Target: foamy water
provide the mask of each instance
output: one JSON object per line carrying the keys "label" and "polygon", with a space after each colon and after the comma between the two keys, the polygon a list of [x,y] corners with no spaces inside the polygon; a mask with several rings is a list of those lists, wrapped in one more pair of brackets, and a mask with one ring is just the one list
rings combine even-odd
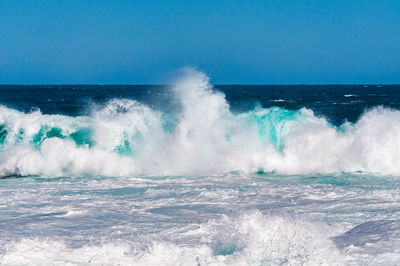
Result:
{"label": "foamy water", "polygon": [[369,264],[396,265],[400,259],[396,249],[400,241],[399,204],[398,181],[393,179],[354,175],[321,176],[313,178],[309,176],[293,176],[249,175],[241,173],[226,173],[228,174],[188,178],[181,177],[167,178],[102,178],[54,179],[32,178],[3,180],[2,188],[1,237],[2,248],[1,263],[8,265],[52,265],[56,264],[133,265],[229,265],[275,265],[280,264],[299,265],[362,265]]}

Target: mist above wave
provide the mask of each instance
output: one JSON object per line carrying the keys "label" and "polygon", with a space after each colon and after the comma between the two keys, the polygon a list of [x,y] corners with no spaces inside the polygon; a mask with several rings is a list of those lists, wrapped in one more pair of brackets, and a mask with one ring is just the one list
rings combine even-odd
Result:
{"label": "mist above wave", "polygon": [[90,116],[71,117],[60,115],[46,115],[37,110],[30,113],[24,113],[0,105],[0,176],[27,175],[58,176],[98,175],[109,176],[150,175],[192,175],[233,171],[255,172],[259,171],[292,174],[347,172],[361,171],[390,175],[400,174],[400,112],[380,107],[367,111],[355,124],[346,123],[338,127],[331,125],[325,118],[315,116],[311,109],[289,110],[282,108],[258,108],[244,113],[234,114],[222,93],[214,91],[207,76],[200,72],[190,70],[170,88],[178,105],[175,112],[168,113],[155,110],[134,100],[124,99],[113,99],[104,106],[95,109]]}

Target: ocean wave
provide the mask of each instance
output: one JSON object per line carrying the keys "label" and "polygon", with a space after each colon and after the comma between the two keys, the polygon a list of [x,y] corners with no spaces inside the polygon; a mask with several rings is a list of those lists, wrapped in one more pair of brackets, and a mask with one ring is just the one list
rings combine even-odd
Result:
{"label": "ocean wave", "polygon": [[193,175],[234,171],[255,172],[259,171],[286,174],[328,173],[345,172],[364,172],[388,175],[400,175],[400,111],[379,107],[366,111],[356,123],[345,123],[338,127],[331,124],[323,117],[317,117],[311,109],[289,110],[277,107],[256,109],[238,114],[231,112],[230,107],[223,94],[212,89],[207,76],[200,72],[190,71],[171,87],[177,108],[174,112],[160,112],[134,100],[124,99],[113,99],[103,106],[95,107],[89,116],[46,115],[37,110],[25,113],[0,105],[0,177],[29,175],[52,176],[72,176],[91,175],[114,176],[149,175]]}

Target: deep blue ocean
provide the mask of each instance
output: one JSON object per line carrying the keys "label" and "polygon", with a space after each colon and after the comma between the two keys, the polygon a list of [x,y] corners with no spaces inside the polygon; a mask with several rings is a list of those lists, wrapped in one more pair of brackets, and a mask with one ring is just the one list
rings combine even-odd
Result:
{"label": "deep blue ocean", "polygon": [[400,265],[400,85],[211,85],[205,74],[194,72],[168,85],[0,85],[0,264],[9,265]]}

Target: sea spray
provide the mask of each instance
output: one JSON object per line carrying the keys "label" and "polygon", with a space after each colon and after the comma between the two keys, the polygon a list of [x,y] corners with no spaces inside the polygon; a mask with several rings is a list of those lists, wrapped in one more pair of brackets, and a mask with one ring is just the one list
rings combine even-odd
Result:
{"label": "sea spray", "polygon": [[309,109],[290,110],[278,107],[260,108],[240,113],[232,112],[224,94],[214,90],[207,76],[200,72],[190,70],[170,88],[176,102],[176,110],[165,113],[161,110],[155,110],[144,104],[131,99],[113,99],[104,105],[94,108],[89,116],[46,115],[37,110],[30,113],[22,112],[0,105],[0,177],[33,175],[54,176],[75,176],[90,175],[113,176],[148,175],[193,175],[234,171],[255,172],[259,171],[292,174],[352,172],[364,172],[391,175],[400,174],[400,111],[377,107],[365,112],[355,124],[346,123],[338,127],[331,124],[323,117],[317,116]]}

